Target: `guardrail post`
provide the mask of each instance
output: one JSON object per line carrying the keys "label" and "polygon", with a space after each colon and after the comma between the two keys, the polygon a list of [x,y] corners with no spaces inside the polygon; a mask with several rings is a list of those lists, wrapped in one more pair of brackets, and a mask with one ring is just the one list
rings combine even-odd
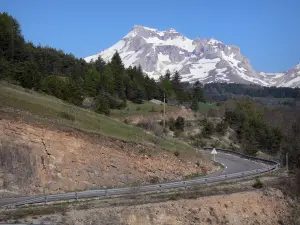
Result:
{"label": "guardrail post", "polygon": [[76,200],[78,200],[78,193],[76,191],[75,194]]}
{"label": "guardrail post", "polygon": [[207,179],[205,177],[205,183],[207,183]]}
{"label": "guardrail post", "polygon": [[162,190],[162,185],[159,185],[160,189],[161,192]]}
{"label": "guardrail post", "polygon": [[109,190],[105,189],[105,196],[108,196],[108,191]]}
{"label": "guardrail post", "polygon": [[45,204],[47,204],[48,197],[46,195],[45,198]]}

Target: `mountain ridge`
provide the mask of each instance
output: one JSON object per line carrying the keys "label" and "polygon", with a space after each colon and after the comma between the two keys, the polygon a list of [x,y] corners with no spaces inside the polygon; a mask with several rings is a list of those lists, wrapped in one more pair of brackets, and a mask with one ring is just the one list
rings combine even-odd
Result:
{"label": "mountain ridge", "polygon": [[222,42],[214,38],[208,38],[200,39],[199,37],[193,40],[186,37],[172,28],[162,31],[152,28],[139,25],[135,25],[122,39],[112,46],[103,50],[99,53],[85,58],[86,61],[96,60],[99,56],[108,62],[117,50],[125,66],[125,67],[141,65],[145,73],[156,80],[168,70],[172,73],[178,71],[182,77],[182,80],[192,82],[199,80],[203,83],[220,82],[251,84],[256,84],[264,86],[270,86],[295,87],[300,86],[300,68],[296,67],[285,73],[267,73],[255,71],[248,58],[242,54],[239,47],[234,45],[226,45]]}

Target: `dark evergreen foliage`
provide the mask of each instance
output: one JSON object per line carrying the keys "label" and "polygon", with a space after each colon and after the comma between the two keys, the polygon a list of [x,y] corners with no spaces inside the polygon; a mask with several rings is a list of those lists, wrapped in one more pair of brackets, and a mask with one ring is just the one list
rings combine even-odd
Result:
{"label": "dark evergreen foliage", "polygon": [[174,126],[175,124],[175,129],[179,131],[184,131],[185,123],[185,119],[183,117],[179,116],[178,116],[176,120]]}
{"label": "dark evergreen foliage", "polygon": [[[157,99],[163,100],[164,91],[168,97],[175,97],[171,79],[171,72],[167,72],[165,81],[161,83],[151,79],[143,73],[141,66],[137,66],[125,68],[117,51],[113,56],[111,62],[107,63],[100,57],[94,61],[88,63],[81,59],[77,59],[71,54],[66,54],[62,51],[49,47],[35,46],[31,43],[24,40],[19,23],[12,17],[6,13],[0,13],[0,79],[4,79],[18,84],[26,88],[43,91],[49,94],[74,104],[80,105],[82,100],[86,97],[92,97],[97,98],[98,106],[97,111],[109,114],[106,109],[108,104],[108,109],[124,107],[127,99],[137,103],[141,103],[145,100]],[[175,73],[175,79],[177,94],[180,86],[179,73]]]}
{"label": "dark evergreen foliage", "polygon": [[282,134],[280,130],[276,127],[269,126],[264,119],[264,113],[262,107],[257,107],[250,101],[239,101],[234,108],[226,111],[225,114],[225,120],[232,128],[236,130],[239,139],[242,144],[243,150],[248,154],[255,155],[257,151],[261,150],[268,153],[273,155],[277,153],[280,149],[280,144],[282,140]]}
{"label": "dark evergreen foliage", "polygon": [[199,110],[198,109],[198,102],[205,102],[205,100],[203,86],[199,81],[196,81],[193,86],[192,97],[191,105],[190,108],[195,111]]}
{"label": "dark evergreen foliage", "polygon": [[203,137],[208,138],[213,134],[215,127],[214,129],[214,124],[212,122],[208,121],[207,120],[205,124],[204,125],[204,129],[203,127],[202,133]]}
{"label": "dark evergreen foliage", "polygon": [[299,94],[300,88],[276,87],[264,87],[257,85],[251,85],[231,83],[208,83],[210,84],[205,84],[204,89],[205,96],[213,100],[218,101],[225,101],[232,98],[246,96],[253,98],[271,98],[269,97],[276,98],[296,98]]}

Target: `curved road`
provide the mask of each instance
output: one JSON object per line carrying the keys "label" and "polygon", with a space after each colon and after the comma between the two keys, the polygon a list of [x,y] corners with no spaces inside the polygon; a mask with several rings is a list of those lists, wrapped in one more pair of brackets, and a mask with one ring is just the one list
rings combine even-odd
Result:
{"label": "curved road", "polygon": [[225,167],[223,171],[220,171],[211,175],[207,175],[210,176],[215,176],[220,175],[231,174],[241,172],[245,172],[251,170],[262,169],[266,167],[266,164],[261,163],[242,158],[237,156],[221,152],[218,152],[216,156],[215,157],[216,161],[220,163]]}
{"label": "curved road", "polygon": [[223,164],[224,170],[202,177],[196,178],[190,180],[170,182],[161,184],[147,185],[136,187],[120,188],[89,190],[77,192],[72,192],[59,194],[55,194],[46,196],[36,196],[26,197],[12,198],[0,199],[0,206],[16,206],[28,204],[39,203],[54,201],[66,200],[70,200],[103,196],[126,195],[136,193],[142,193],[160,191],[176,188],[182,188],[195,185],[208,183],[212,183],[224,181],[231,179],[235,179],[257,174],[269,171],[273,169],[277,168],[278,165],[272,166],[258,162],[239,157],[235,155],[224,153],[219,151],[215,158],[217,162]]}

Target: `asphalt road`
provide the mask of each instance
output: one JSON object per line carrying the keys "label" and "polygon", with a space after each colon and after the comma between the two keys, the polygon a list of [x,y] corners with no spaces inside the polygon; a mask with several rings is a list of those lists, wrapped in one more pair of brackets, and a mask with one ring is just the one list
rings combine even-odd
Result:
{"label": "asphalt road", "polygon": [[200,184],[220,182],[223,181],[240,178],[265,172],[275,168],[276,166],[272,166],[238,157],[238,156],[221,152],[218,152],[215,158],[217,162],[223,164],[224,168],[223,170],[206,176],[183,181],[179,181],[160,184],[147,185],[136,187],[120,188],[89,190],[77,192],[72,192],[52,195],[44,196],[38,196],[26,197],[14,198],[0,199],[0,206],[4,206],[11,205],[16,206],[35,203],[40,203],[53,201],[70,200],[104,196],[127,195],[135,193],[148,192],[154,192],[166,190],[176,188],[182,188]]}
{"label": "asphalt road", "polygon": [[218,152],[216,156],[215,157],[216,161],[220,163],[224,166],[224,170],[218,172],[211,175],[208,175],[208,177],[229,174],[234,174],[234,173],[250,171],[251,170],[262,169],[266,167],[266,164],[261,163],[242,158],[241,158],[237,156],[221,152]]}

